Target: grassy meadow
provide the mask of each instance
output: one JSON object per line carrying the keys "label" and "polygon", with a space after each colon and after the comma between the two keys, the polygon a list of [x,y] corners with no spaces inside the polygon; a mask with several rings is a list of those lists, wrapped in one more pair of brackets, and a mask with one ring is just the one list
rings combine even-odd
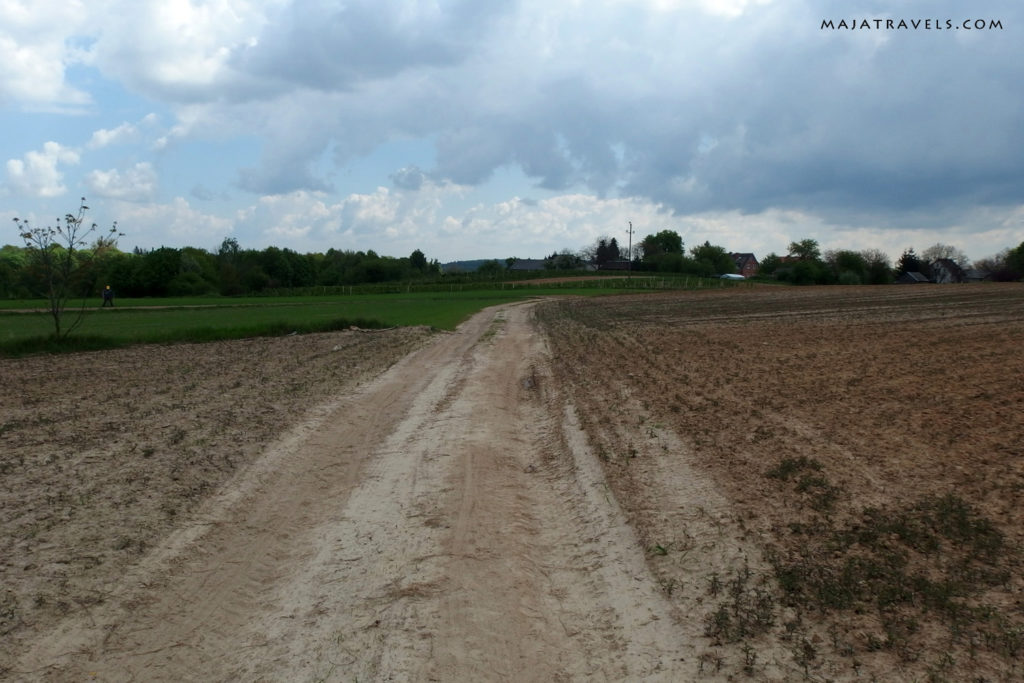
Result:
{"label": "grassy meadow", "polygon": [[[46,305],[44,300],[13,300],[0,302],[0,355],[14,356],[42,352],[89,350],[148,343],[196,342],[336,330],[353,326],[372,328],[422,325],[450,331],[474,313],[488,306],[540,296],[566,295],[593,296],[677,287],[680,283],[644,278],[629,280],[594,280],[511,285],[503,288],[452,288],[448,291],[401,291],[400,287],[390,293],[371,293],[233,298],[209,297],[147,299],[118,299],[114,308],[101,308],[99,299],[89,299],[83,310],[81,301],[68,303],[63,325],[67,326],[84,310],[83,320],[68,339],[58,344],[52,339],[53,323],[48,313],[39,310]],[[727,286],[733,284],[711,280],[692,281],[692,286]]]}

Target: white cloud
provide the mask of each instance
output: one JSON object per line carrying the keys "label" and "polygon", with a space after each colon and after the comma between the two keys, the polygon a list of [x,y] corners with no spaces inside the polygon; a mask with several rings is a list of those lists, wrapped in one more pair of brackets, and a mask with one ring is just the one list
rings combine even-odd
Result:
{"label": "white cloud", "polygon": [[95,64],[106,74],[159,99],[183,102],[217,99],[232,92],[262,90],[260,85],[232,67],[230,63],[232,53],[252,43],[268,20],[267,15],[284,2],[258,2],[247,0],[211,0],[205,3],[188,0],[127,0],[113,3],[115,10],[105,16],[93,48]]}
{"label": "white cloud", "polygon": [[226,236],[232,233],[234,226],[233,220],[195,210],[183,197],[177,197],[168,203],[151,203],[145,204],[119,200],[107,201],[102,210],[104,215],[110,216],[117,220],[119,229],[126,234],[121,240],[122,245],[131,244],[145,248],[153,248],[161,246],[193,246],[213,249]]}
{"label": "white cloud", "polygon": [[[88,53],[75,38],[83,31],[90,16],[96,16],[81,0],[3,0],[0,4],[0,71],[0,102],[9,101],[19,108],[34,111],[58,111],[75,112],[92,103],[91,95],[67,83],[66,70],[69,65],[87,63],[89,59]],[[105,8],[100,5],[96,14],[102,15]]]}
{"label": "white cloud", "polygon": [[325,193],[298,191],[290,194],[261,197],[255,204],[236,213],[236,224],[247,240],[255,240],[261,246],[297,245],[306,242],[307,238],[321,237],[334,231],[338,221],[339,207],[325,204]]}
{"label": "white cloud", "polygon": [[6,162],[7,177],[6,188],[14,193],[43,198],[57,197],[65,193],[67,188],[63,185],[63,174],[59,168],[60,165],[71,165],[79,163],[79,152],[51,141],[45,143],[42,150],[28,152],[23,159],[11,159]]}
{"label": "white cloud", "polygon": [[136,126],[127,122],[125,122],[113,129],[102,129],[95,131],[86,146],[90,149],[100,149],[111,145],[122,144],[135,141],[139,135],[139,131]]}
{"label": "white cloud", "polygon": [[158,176],[152,165],[148,162],[140,162],[123,172],[113,169],[107,171],[95,170],[86,175],[85,182],[90,194],[102,197],[136,202],[152,200],[156,198],[158,186]]}

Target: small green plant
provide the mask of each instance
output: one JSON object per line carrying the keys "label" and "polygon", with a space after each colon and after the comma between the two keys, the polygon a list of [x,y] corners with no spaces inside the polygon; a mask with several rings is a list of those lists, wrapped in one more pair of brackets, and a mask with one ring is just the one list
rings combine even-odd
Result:
{"label": "small green plant", "polygon": [[772,588],[768,582],[763,580],[756,585],[752,585],[752,573],[745,564],[723,587],[719,581],[717,575],[712,576],[712,594],[718,595],[724,586],[725,592],[725,600],[719,604],[718,608],[705,617],[705,635],[719,642],[727,643],[738,642],[746,638],[766,632],[775,623],[775,597]]}
{"label": "small green plant", "polygon": [[[869,634],[863,644],[868,650],[888,650],[907,660],[919,656],[914,643],[921,626],[919,622],[922,613],[940,615],[956,640],[967,636],[999,654],[1019,653],[1024,626],[994,608],[977,602],[986,590],[1005,584],[1011,577],[1005,563],[1010,554],[1001,531],[958,496],[930,496],[897,510],[869,508],[841,527],[825,517],[810,524],[792,524],[791,529],[802,536],[799,547],[784,554],[776,550],[767,554],[789,606],[825,611],[875,612],[883,623],[884,637]],[[816,475],[802,477],[805,492],[824,490]]]}
{"label": "small green plant", "polygon": [[773,468],[766,472],[766,476],[784,481],[789,479],[789,477],[798,472],[810,470],[813,471],[820,471],[822,467],[821,463],[815,459],[804,456],[794,458],[784,458]]}

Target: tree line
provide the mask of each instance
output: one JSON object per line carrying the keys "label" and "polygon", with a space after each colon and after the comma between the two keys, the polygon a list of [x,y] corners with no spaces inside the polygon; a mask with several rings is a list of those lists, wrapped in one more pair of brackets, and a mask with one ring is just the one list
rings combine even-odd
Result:
{"label": "tree line", "polygon": [[[757,277],[798,284],[890,284],[905,273],[919,273],[928,279],[935,275],[940,262],[951,261],[961,270],[975,269],[994,281],[1017,281],[1024,278],[1024,242],[1013,248],[1007,248],[993,256],[971,263],[965,253],[952,246],[938,243],[918,253],[912,248],[906,249],[894,263],[882,250],[823,250],[815,239],[802,239],[790,243],[784,256],[772,252],[760,260]],[[676,273],[712,277],[737,272],[735,260],[727,249],[706,241],[687,250],[681,236],[672,229],[647,235],[634,246],[632,257],[620,247],[615,238],[602,237],[596,243],[577,252],[566,250],[548,256],[544,264],[551,269],[578,269],[590,264],[600,267],[627,262],[634,271]]]}
{"label": "tree line", "polygon": [[[270,290],[412,281],[436,281],[443,275],[440,263],[417,249],[407,257],[382,256],[372,251],[328,250],[324,253],[300,253],[287,248],[243,249],[235,238],[226,238],[214,252],[195,247],[118,250],[116,226],[89,245],[82,238],[97,229],[83,225],[85,203],[76,215],[69,214],[63,224],[41,229],[15,218],[24,246],[8,245],[0,248],[0,298],[52,297],[55,264],[64,269],[63,282],[72,296],[97,296],[104,285],[112,285],[118,296],[144,297],[258,294]],[[799,284],[887,284],[907,272],[919,272],[929,278],[934,263],[947,258],[966,270],[973,265],[997,280],[1014,281],[1024,277],[1024,243],[971,265],[963,251],[939,243],[918,254],[911,247],[894,264],[881,250],[822,250],[815,239],[792,241],[785,256],[772,253],[760,259],[759,277]],[[736,272],[735,260],[726,248],[706,242],[687,249],[678,232],[661,229],[632,245],[632,254],[613,237],[603,237],[579,251],[563,250],[544,258],[545,269],[568,271],[597,267],[712,277]],[[518,260],[513,258],[483,262],[476,276],[498,278]],[[78,233],[71,241],[60,231],[74,227]]]}
{"label": "tree line", "polygon": [[971,263],[964,251],[950,245],[937,243],[918,254],[914,248],[907,248],[893,264],[886,253],[876,249],[861,250],[829,250],[822,252],[816,240],[806,239],[790,243],[787,254],[783,257],[772,252],[760,262],[759,276],[797,284],[889,284],[907,273],[918,274],[930,280],[949,264],[963,274],[975,269],[984,278],[999,281],[1017,281],[1024,277],[1024,242],[1014,248],[1006,248],[994,256]]}
{"label": "tree line", "polygon": [[50,252],[65,255],[70,251],[76,267],[72,287],[76,295],[97,295],[104,286],[111,285],[118,296],[146,297],[220,295],[229,296],[253,294],[280,289],[434,279],[441,274],[437,260],[429,261],[421,250],[415,250],[407,257],[382,256],[372,251],[348,251],[330,249],[325,253],[300,253],[287,248],[243,249],[235,238],[226,238],[214,252],[194,247],[141,249],[126,252],[98,243],[71,250],[60,244],[48,250],[8,245],[0,248],[0,298],[30,298],[46,292],[47,269],[37,256]]}

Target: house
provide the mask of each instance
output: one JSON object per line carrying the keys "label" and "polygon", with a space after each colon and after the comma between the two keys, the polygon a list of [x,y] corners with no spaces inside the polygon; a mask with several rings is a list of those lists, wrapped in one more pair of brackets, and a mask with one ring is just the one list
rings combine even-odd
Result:
{"label": "house", "polygon": [[894,282],[898,284],[907,284],[930,283],[931,281],[924,275],[919,272],[909,272],[909,271],[901,274]]}
{"label": "house", "polygon": [[973,268],[966,271],[965,272],[966,281],[971,282],[991,281],[993,277],[992,273],[985,269]]}
{"label": "house", "polygon": [[736,266],[737,272],[745,278],[755,277],[759,269],[759,263],[753,253],[731,253],[730,256],[733,260]]}
{"label": "house", "polygon": [[597,269],[606,271],[610,270],[619,271],[626,271],[631,270],[631,263],[627,260],[611,260],[613,261],[608,261],[598,266]]}
{"label": "house", "polygon": [[947,258],[938,259],[931,264],[932,282],[943,284],[956,283],[962,283],[967,281],[966,275],[963,269],[954,261]]}

